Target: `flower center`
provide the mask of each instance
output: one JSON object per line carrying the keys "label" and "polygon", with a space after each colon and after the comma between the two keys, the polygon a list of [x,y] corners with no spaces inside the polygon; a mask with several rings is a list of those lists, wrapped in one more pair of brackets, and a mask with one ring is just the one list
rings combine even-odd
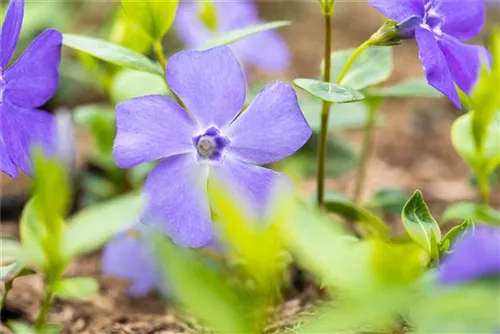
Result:
{"label": "flower center", "polygon": [[211,162],[219,163],[223,161],[225,151],[229,146],[231,142],[228,138],[221,134],[221,132],[215,127],[210,127],[203,133],[192,138],[192,141],[197,153],[198,162],[202,163]]}
{"label": "flower center", "polygon": [[443,35],[442,27],[443,23],[442,17],[431,7],[433,2],[429,1],[425,4],[425,13],[426,13],[423,20],[423,26],[440,37]]}

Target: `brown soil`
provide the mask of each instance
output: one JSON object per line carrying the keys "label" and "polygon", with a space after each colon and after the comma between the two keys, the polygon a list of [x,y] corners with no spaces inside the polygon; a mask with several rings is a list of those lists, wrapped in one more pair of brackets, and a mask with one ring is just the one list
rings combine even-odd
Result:
{"label": "brown soil", "polygon": [[[452,148],[449,136],[450,126],[457,113],[446,100],[400,99],[386,102],[381,109],[385,119],[384,126],[377,129],[374,151],[368,174],[365,197],[382,187],[401,187],[411,192],[417,188],[421,189],[431,209],[436,216],[452,201],[476,199],[476,193],[467,183],[468,169]],[[94,276],[100,281],[100,289],[98,295],[84,302],[55,301],[51,314],[51,321],[64,324],[65,333],[187,333],[204,331],[185,321],[155,293],[140,299],[131,299],[123,294],[125,284],[115,279],[102,276],[99,255],[95,254],[81,259],[71,265],[68,276]],[[292,25],[283,29],[283,33],[288,41],[294,55],[293,66],[287,74],[288,78],[317,76],[322,54],[323,29],[321,16],[316,2],[269,2],[261,2],[263,15],[268,19],[287,19],[293,21]],[[338,2],[334,21],[333,44],[335,49],[354,47],[367,38],[382,23],[382,17],[364,2]],[[38,309],[38,302],[42,287],[39,275],[17,279],[8,298],[2,320],[6,318],[33,321]],[[408,43],[395,49],[396,69],[390,81],[396,82],[403,79],[423,75],[415,45]],[[7,202],[17,198],[26,199],[27,190],[25,178],[13,181],[2,175],[2,206],[4,210]],[[294,316],[303,308],[305,298],[295,298],[284,304],[282,312],[284,319]],[[328,180],[327,187],[333,190],[351,191],[353,178],[352,174],[339,180]],[[18,217],[6,217],[8,211],[1,211],[4,215],[1,227],[2,235],[16,236],[17,225],[15,221],[6,222],[7,218],[13,220]],[[359,131],[351,131],[344,134],[359,144],[362,135]],[[313,180],[301,183],[305,191],[314,191],[315,185]],[[11,333],[2,324],[0,333]],[[88,140],[83,140],[82,146],[87,147]]]}

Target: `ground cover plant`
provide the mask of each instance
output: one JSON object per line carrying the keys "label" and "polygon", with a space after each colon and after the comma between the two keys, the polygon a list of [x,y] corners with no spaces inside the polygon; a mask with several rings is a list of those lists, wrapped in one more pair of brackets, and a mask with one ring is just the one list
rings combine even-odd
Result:
{"label": "ground cover plant", "polygon": [[[363,5],[382,19],[357,47],[337,51],[333,46],[337,8],[344,4],[331,0],[321,0],[309,5],[323,20],[313,39],[322,39],[315,75],[282,76],[293,60],[293,38],[288,46],[279,32],[298,22],[264,20],[253,1],[119,1],[107,4],[115,13],[97,34],[73,31],[66,21],[56,22],[63,32],[51,27],[54,9],[69,17],[78,15],[78,3],[38,3],[51,12],[36,25],[27,19],[30,2],[11,0],[2,5],[2,26],[0,34],[0,167],[3,181],[29,176],[32,193],[23,204],[14,238],[3,234],[0,240],[2,290],[0,296],[2,331],[25,333],[133,332],[314,333],[497,333],[500,329],[500,211],[496,208],[500,159],[500,29],[485,26],[488,10],[497,10],[496,4],[481,0],[368,0]],[[459,157],[468,168],[476,199],[448,201],[438,215],[427,203],[428,194],[417,185],[411,189],[377,188],[367,196],[367,182],[372,171],[374,144],[386,120],[380,115],[384,103],[408,98],[437,101],[448,100],[455,113],[452,125],[438,129],[451,144],[447,151]],[[178,313],[174,328],[157,328],[151,323],[128,330],[110,327],[95,329],[72,320],[59,322],[55,313],[61,302],[69,299],[77,310],[105,287],[100,279],[73,269],[75,262],[97,255],[101,273],[127,283],[121,291],[133,305],[154,292]],[[19,282],[32,276],[41,278],[40,295],[30,298],[35,310],[33,317],[14,316],[10,304],[23,287]],[[414,53],[423,76],[391,81],[398,47],[415,43]],[[102,92],[99,101],[51,111],[49,100],[75,96],[68,81]],[[78,134],[84,128],[94,142],[88,158],[90,168],[78,168]],[[291,318],[283,319],[283,306],[307,292],[311,295]],[[354,127],[362,133],[359,154],[339,132]],[[40,32],[17,58],[15,53],[25,27]],[[327,181],[347,175],[351,182],[349,190],[337,191]],[[485,46],[473,39],[486,30]],[[304,181],[314,180],[314,188],[305,191]],[[441,193],[455,192],[442,185]],[[416,149],[408,154],[419,157]]]}

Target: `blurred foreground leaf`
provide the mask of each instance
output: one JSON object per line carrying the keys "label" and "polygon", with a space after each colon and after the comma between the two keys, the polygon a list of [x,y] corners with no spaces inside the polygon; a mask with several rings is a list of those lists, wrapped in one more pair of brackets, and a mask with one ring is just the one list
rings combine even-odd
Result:
{"label": "blurred foreground leaf", "polygon": [[245,302],[229,285],[226,278],[188,249],[183,249],[171,243],[171,241],[159,234],[150,234],[149,237],[162,274],[165,280],[165,286],[171,287],[176,298],[188,312],[204,323],[212,327],[219,332],[231,334],[236,333],[252,333],[252,326],[245,311]]}
{"label": "blurred foreground leaf", "polygon": [[121,46],[101,39],[83,36],[68,34],[64,34],[63,43],[66,46],[79,51],[85,52],[97,58],[117,65],[135,70],[156,74],[163,77],[164,73],[160,65],[150,60],[150,59],[143,55]]}
{"label": "blurred foreground leaf", "polygon": [[93,278],[87,277],[77,277],[73,278],[66,278],[61,280],[56,283],[53,290],[55,294],[59,297],[67,299],[82,299],[90,297],[95,294],[98,290],[99,286],[97,281]]}
{"label": "blurred foreground leaf", "polygon": [[132,50],[141,54],[146,54],[150,49],[152,45],[152,41],[144,31],[130,22],[125,15],[123,10],[117,11],[109,37],[110,42],[112,42],[121,45],[126,48]]}
{"label": "blurred foreground leaf", "polygon": [[133,223],[139,216],[143,201],[140,193],[130,193],[102,203],[97,204],[82,210],[70,219],[66,232],[63,239],[63,253],[68,258],[72,258],[78,255],[92,251],[97,249],[109,240],[118,232]]}
{"label": "blurred foreground leaf", "polygon": [[269,22],[260,24],[253,26],[240,29],[232,30],[230,31],[215,37],[206,42],[201,46],[196,49],[201,51],[223,45],[230,44],[244,38],[255,34],[289,25],[292,22],[286,21],[276,21],[274,22]]}
{"label": "blurred foreground leaf", "polygon": [[136,26],[149,36],[152,40],[156,42],[160,41],[170,28],[174,20],[178,5],[179,0],[157,1],[153,1],[149,0],[145,1],[129,0],[121,0],[121,4],[127,18],[131,24]]}
{"label": "blurred foreground leaf", "polygon": [[22,246],[20,242],[16,240],[2,237],[1,239],[0,237],[0,263],[8,259],[15,260],[21,259],[23,257],[24,251]]}
{"label": "blurred foreground leaf", "polygon": [[331,83],[327,83],[322,81],[311,79],[301,78],[294,80],[294,84],[298,87],[306,91],[312,95],[321,99],[325,101],[339,103],[347,103],[359,101],[364,99],[364,95],[356,90],[351,88],[347,86]]}
{"label": "blurred foreground leaf", "polygon": [[469,202],[458,202],[460,203],[455,203],[447,207],[442,214],[440,218],[441,224],[453,220],[464,220],[469,219],[479,223],[479,222],[492,224],[496,225],[500,225],[500,211],[494,209],[485,205]]}

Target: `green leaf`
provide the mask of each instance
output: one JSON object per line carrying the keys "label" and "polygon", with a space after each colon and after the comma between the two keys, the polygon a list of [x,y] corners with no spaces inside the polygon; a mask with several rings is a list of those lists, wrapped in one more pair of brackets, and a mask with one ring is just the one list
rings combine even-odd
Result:
{"label": "green leaf", "polygon": [[181,248],[174,245],[166,238],[158,234],[150,236],[156,258],[160,269],[165,279],[165,286],[176,287],[171,291],[187,311],[201,321],[211,326],[218,332],[231,333],[250,333],[252,327],[244,310],[244,301],[228,284],[227,279],[190,250]]}
{"label": "green leaf", "polygon": [[483,152],[477,151],[472,131],[472,114],[469,112],[454,121],[451,131],[451,137],[454,148],[478,175],[488,175],[496,169],[500,164],[500,112],[496,112],[492,121],[484,131],[484,141]]}
{"label": "green leaf", "polygon": [[13,332],[15,334],[36,334],[36,332],[35,328],[31,325],[25,322],[13,320],[8,320],[8,325]]}
{"label": "green leaf", "polygon": [[99,286],[97,282],[94,278],[88,277],[76,277],[74,278],[69,278],[63,279],[57,282],[54,287],[54,293],[59,297],[67,299],[84,299],[93,296],[98,290]]}
{"label": "green leaf", "polygon": [[151,48],[152,44],[152,40],[139,28],[127,20],[127,19],[123,10],[119,10],[116,15],[111,30],[109,38],[110,41],[117,44],[141,54],[146,54]]}
{"label": "green leaf", "polygon": [[[328,125],[328,131],[338,131],[363,128],[368,121],[370,111],[365,102],[353,102],[355,103],[337,104],[333,104],[330,109],[330,115]],[[321,115],[321,101],[309,95],[308,97],[300,98],[299,102],[304,115],[312,130],[316,133],[320,131]],[[377,113],[377,125],[382,124],[382,117]]]}
{"label": "green leaf", "polygon": [[0,259],[1,259],[0,263],[8,259],[14,260],[18,260],[22,258],[24,254],[24,251],[20,242],[16,240],[8,238],[2,238],[4,237],[0,238]]}
{"label": "green leaf", "polygon": [[405,229],[411,239],[425,249],[430,255],[437,241],[438,243],[441,238],[441,232],[437,223],[431,214],[425,202],[421,192],[417,190],[406,203],[403,208],[402,215],[402,221]]}
{"label": "green leaf", "polygon": [[111,84],[110,92],[111,98],[114,103],[118,103],[136,97],[155,94],[164,95],[167,93],[167,87],[163,78],[159,76],[144,72],[129,70],[123,70],[116,74]]}
{"label": "green leaf", "polygon": [[216,47],[218,46],[230,44],[246,37],[259,33],[289,25],[292,22],[288,21],[277,21],[273,22],[264,23],[253,26],[240,29],[232,30],[230,31],[215,37],[206,42],[201,46],[196,49],[201,51]]}
{"label": "green leaf", "polygon": [[379,190],[370,198],[363,204],[370,208],[399,214],[402,210],[409,197],[405,190],[400,189],[387,188]]}
{"label": "green leaf", "polygon": [[470,219],[476,222],[488,223],[500,226],[500,211],[494,209],[485,205],[469,202],[458,202],[460,203],[455,203],[447,207],[442,214],[440,218],[440,222],[443,223],[453,220],[463,220]]}
{"label": "green leaf", "polygon": [[17,262],[14,262],[7,265],[0,266],[0,281],[9,281],[16,277],[22,270],[23,269],[23,265]]}
{"label": "green leaf", "polygon": [[43,269],[47,263],[47,259],[42,246],[42,241],[47,235],[46,229],[36,212],[34,200],[32,198],[25,206],[22,213],[20,221],[20,237],[23,248],[26,253],[26,261],[30,264],[34,264]]}
{"label": "green leaf", "polygon": [[87,53],[97,58],[116,65],[140,71],[147,72],[159,75],[163,77],[164,73],[160,65],[152,61],[145,56],[116,44],[105,41],[101,39],[69,34],[64,34],[63,41],[64,45],[73,49]]}
{"label": "green leaf", "polygon": [[143,201],[139,193],[131,193],[116,198],[112,200],[94,205],[79,212],[71,218],[63,239],[63,254],[69,259],[81,254],[93,251],[97,249],[113,237],[117,233],[131,224],[139,216]]}
{"label": "green leaf", "polygon": [[370,88],[367,93],[372,96],[389,97],[405,97],[434,98],[438,98],[443,96],[441,93],[431,86],[430,86],[425,78],[421,77],[422,78],[413,78],[399,83],[393,86],[388,87],[374,88]]}
{"label": "green leaf", "polygon": [[[392,47],[370,47],[361,54],[354,62],[341,84],[345,85],[357,90],[363,89],[385,81],[391,74],[393,69],[392,52]],[[331,61],[332,65],[331,72],[331,77],[337,79],[344,65],[356,49],[349,49],[331,53]],[[321,68],[324,69],[324,63]]]}
{"label": "green leaf", "polygon": [[175,17],[178,5],[178,0],[160,1],[145,0],[141,1],[133,0],[121,0],[121,4],[126,16],[129,21],[148,35],[153,41],[157,42],[161,40],[171,27]]}
{"label": "green leaf", "polygon": [[458,240],[463,237],[464,233],[470,230],[474,230],[474,222],[468,219],[466,219],[463,223],[459,225],[454,227],[447,232],[441,241],[439,245],[439,250],[441,254],[445,254],[454,243]]}
{"label": "green leaf", "polygon": [[476,147],[480,150],[485,144],[488,135],[487,130],[494,118],[496,113],[500,110],[500,96],[498,93],[498,87],[500,87],[500,29],[496,28],[492,35],[490,51],[493,57],[493,61],[491,71],[488,70],[486,55],[483,60],[483,66],[480,73],[479,78],[471,94],[470,102],[472,100],[471,121],[472,133]]}
{"label": "green leaf", "polygon": [[79,106],[73,110],[74,119],[76,124],[83,126],[91,132],[99,150],[104,153],[111,155],[115,136],[116,136],[115,117],[115,113],[113,109],[110,105],[98,104],[89,104],[85,105]]}
{"label": "green leaf", "polygon": [[340,198],[327,197],[325,200],[325,209],[329,212],[335,213],[348,220],[351,220],[362,224],[374,234],[382,238],[388,238],[389,230],[385,222],[374,214],[350,201]]}
{"label": "green leaf", "polygon": [[301,78],[302,79],[295,79],[294,82],[296,86],[325,101],[339,103],[348,103],[363,100],[365,95],[347,86],[330,83],[323,82],[318,80]]}

